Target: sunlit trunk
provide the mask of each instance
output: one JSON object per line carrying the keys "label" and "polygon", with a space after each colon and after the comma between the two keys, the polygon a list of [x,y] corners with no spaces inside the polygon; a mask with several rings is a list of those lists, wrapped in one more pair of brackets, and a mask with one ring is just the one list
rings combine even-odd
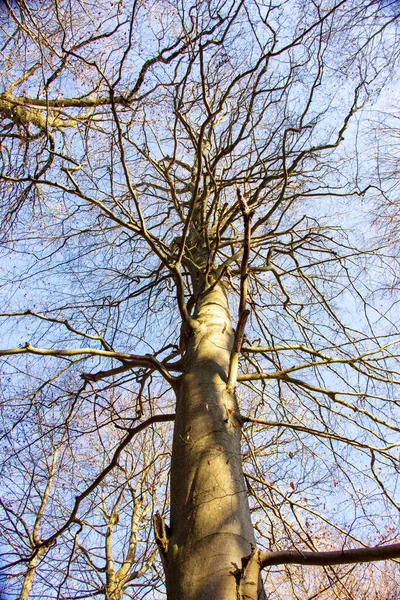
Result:
{"label": "sunlit trunk", "polygon": [[246,489],[242,470],[240,441],[241,429],[238,407],[235,397],[226,391],[226,385],[233,334],[225,286],[221,283],[201,299],[195,317],[199,324],[190,337],[184,361],[184,373],[178,390],[171,477],[171,529],[166,562],[168,598],[175,600],[235,600],[237,596],[237,574],[241,564],[241,558],[249,554],[254,540]]}
{"label": "sunlit trunk", "polygon": [[20,595],[18,600],[28,600],[32,587],[37,565],[40,557],[40,553],[37,553],[34,558],[29,561],[28,568],[25,574]]}
{"label": "sunlit trunk", "polygon": [[121,600],[121,597],[122,599],[124,593],[122,589],[121,588],[116,586],[115,588],[111,586],[107,586],[107,588],[105,592],[105,599],[108,600]]}

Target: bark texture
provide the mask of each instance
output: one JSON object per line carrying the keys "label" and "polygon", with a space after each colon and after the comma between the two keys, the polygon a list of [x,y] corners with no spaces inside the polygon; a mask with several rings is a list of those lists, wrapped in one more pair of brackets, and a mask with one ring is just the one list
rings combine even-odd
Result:
{"label": "bark texture", "polygon": [[178,390],[171,477],[171,527],[166,554],[167,597],[172,600],[233,600],[237,598],[237,580],[242,558],[250,553],[254,538],[242,469],[240,444],[241,424],[236,398],[226,390],[233,334],[225,287],[221,282],[201,298],[195,316],[197,324],[189,340],[184,362],[184,372]]}

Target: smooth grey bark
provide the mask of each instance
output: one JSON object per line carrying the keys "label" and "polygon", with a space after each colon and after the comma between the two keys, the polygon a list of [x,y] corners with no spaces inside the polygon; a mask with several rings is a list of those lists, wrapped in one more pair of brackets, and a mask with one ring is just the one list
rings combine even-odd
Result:
{"label": "smooth grey bark", "polygon": [[233,334],[226,287],[221,282],[200,298],[195,316],[197,323],[188,341],[184,359],[184,371],[177,389],[177,401],[171,471],[171,520],[165,559],[168,598],[172,600],[233,600],[237,598],[237,580],[242,558],[249,554],[255,542],[241,460],[241,421],[235,395],[227,392],[226,387]]}

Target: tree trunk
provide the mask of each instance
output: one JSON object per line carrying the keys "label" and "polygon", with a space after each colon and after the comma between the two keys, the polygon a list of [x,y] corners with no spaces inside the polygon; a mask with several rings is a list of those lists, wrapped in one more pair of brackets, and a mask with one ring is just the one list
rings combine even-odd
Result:
{"label": "tree trunk", "polygon": [[[242,557],[250,554],[254,538],[241,461],[241,425],[236,397],[226,391],[230,353],[233,337],[226,287],[221,283],[201,298],[195,317],[198,323],[190,338],[184,361],[184,371],[178,389],[171,472],[171,526],[165,560],[168,598],[172,600],[235,600],[237,596],[237,579]],[[260,597],[264,597],[260,588]]]}
{"label": "tree trunk", "polygon": [[27,570],[24,576],[23,582],[20,595],[18,600],[28,600],[32,587],[37,565],[40,558],[43,553],[39,552],[29,561]]}

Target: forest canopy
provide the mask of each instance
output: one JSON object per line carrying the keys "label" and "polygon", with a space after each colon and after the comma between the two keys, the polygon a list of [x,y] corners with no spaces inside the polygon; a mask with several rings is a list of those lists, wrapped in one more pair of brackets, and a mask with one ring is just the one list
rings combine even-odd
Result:
{"label": "forest canopy", "polygon": [[1,371],[0,545],[3,552],[0,585],[10,599],[153,598],[208,600],[372,598],[395,600],[400,555],[399,506],[399,270],[398,123],[399,2],[387,0],[355,1],[180,0],[120,1],[23,0],[3,3],[0,13],[0,51]]}

